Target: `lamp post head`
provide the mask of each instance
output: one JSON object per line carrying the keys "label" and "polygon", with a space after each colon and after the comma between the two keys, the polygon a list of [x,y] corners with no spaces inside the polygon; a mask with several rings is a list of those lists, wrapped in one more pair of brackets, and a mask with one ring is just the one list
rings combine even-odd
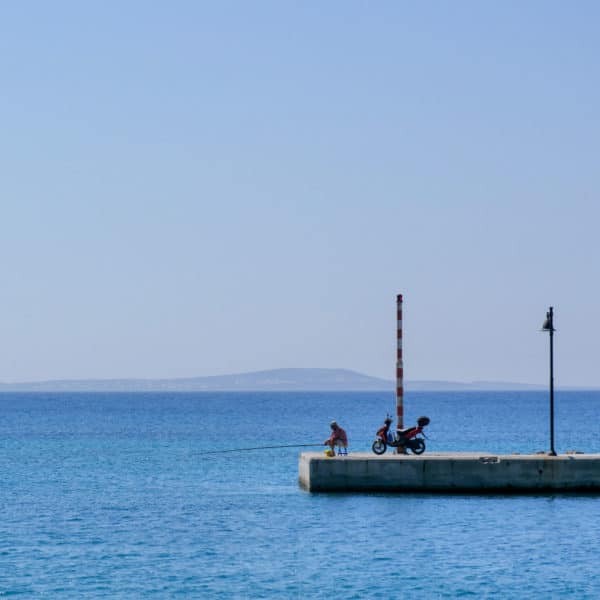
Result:
{"label": "lamp post head", "polygon": [[549,307],[549,311],[546,314],[546,318],[542,326],[542,331],[547,331],[551,332],[555,331],[555,330],[553,326],[553,307]]}

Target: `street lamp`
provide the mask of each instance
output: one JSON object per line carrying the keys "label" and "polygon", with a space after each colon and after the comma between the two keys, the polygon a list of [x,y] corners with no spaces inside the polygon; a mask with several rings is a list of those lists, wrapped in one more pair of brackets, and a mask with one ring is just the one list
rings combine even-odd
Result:
{"label": "street lamp", "polygon": [[555,330],[553,326],[553,307],[551,306],[546,314],[546,318],[542,327],[542,331],[548,331],[550,340],[550,450],[549,455],[556,456],[556,452],[554,448],[554,392],[553,369],[553,334]]}

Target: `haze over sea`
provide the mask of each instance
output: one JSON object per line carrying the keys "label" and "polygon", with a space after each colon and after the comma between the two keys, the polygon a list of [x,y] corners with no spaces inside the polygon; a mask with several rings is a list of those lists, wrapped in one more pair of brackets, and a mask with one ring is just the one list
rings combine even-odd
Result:
{"label": "haze over sea", "polygon": [[[297,487],[298,448],[203,455],[206,451],[269,445],[319,443],[328,436],[328,421],[335,417],[349,432],[351,451],[368,451],[374,432],[394,405],[393,393],[254,393],[130,394],[66,393],[0,394],[0,468],[2,472],[0,538],[0,595],[61,597],[336,598],[414,597],[429,598],[599,598],[600,594],[597,561],[600,550],[600,504],[598,495],[531,495],[520,497],[459,495],[309,494]],[[531,452],[548,448],[548,403],[546,392],[416,392],[406,395],[407,425],[423,414],[430,416],[428,450],[484,450],[496,452]],[[558,392],[556,396],[556,450],[600,451],[598,419],[600,392]]]}

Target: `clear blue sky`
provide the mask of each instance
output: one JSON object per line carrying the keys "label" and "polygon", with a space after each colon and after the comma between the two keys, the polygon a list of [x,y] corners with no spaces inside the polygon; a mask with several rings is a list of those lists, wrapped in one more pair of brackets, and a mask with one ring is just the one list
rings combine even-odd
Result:
{"label": "clear blue sky", "polygon": [[556,309],[556,379],[561,385],[600,385],[599,352],[600,95],[598,27],[600,8],[597,2],[162,2],[4,2],[0,8],[1,236],[0,382],[56,378],[181,377],[284,367],[342,367],[392,379],[394,375],[395,294],[404,293],[406,379],[499,380],[545,383],[547,376],[548,336],[538,332],[550,303]]}

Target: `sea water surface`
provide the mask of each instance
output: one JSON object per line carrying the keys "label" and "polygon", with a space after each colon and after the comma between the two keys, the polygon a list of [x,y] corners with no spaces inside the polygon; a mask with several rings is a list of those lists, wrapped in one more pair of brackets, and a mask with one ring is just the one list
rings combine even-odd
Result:
{"label": "sea water surface", "polygon": [[[297,485],[299,448],[203,454],[208,451],[271,445],[321,443],[328,435],[328,422],[335,417],[350,435],[350,451],[367,451],[387,411],[394,412],[393,393],[11,394],[0,394],[0,595],[58,598],[379,598],[600,598],[600,495],[552,494],[521,496],[345,494],[308,494]],[[548,394],[535,392],[431,393],[408,393],[405,400],[406,425],[422,414],[430,416],[428,450],[484,450],[494,452],[532,452],[548,449]],[[600,451],[600,392],[557,392],[556,397],[556,450]]]}

